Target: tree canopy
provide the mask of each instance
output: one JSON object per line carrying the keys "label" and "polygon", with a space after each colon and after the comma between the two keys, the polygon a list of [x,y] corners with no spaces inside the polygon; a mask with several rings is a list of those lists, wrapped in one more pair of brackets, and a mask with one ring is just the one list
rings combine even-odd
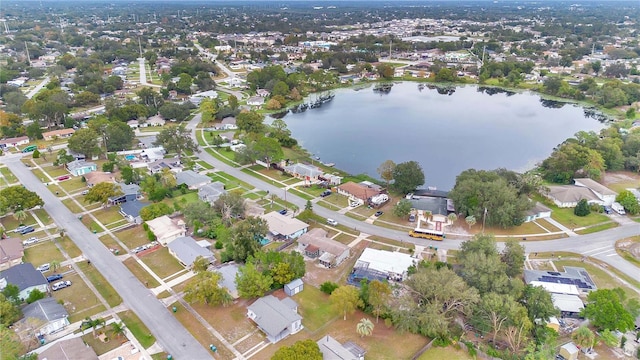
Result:
{"label": "tree canopy", "polygon": [[425,184],[425,178],[424,173],[419,163],[415,161],[407,161],[409,162],[398,163],[392,171],[394,183],[393,184],[394,189],[402,194],[408,193],[414,190],[419,186]]}
{"label": "tree canopy", "polygon": [[170,153],[176,153],[179,159],[186,155],[189,152],[198,152],[198,147],[191,136],[190,131],[183,125],[177,126],[169,127],[161,131],[157,136],[154,145],[162,145],[166,151]]}
{"label": "tree canopy", "polygon": [[625,308],[624,303],[625,299],[624,292],[619,289],[599,289],[588,294],[586,305],[581,314],[590,320],[595,327],[601,330],[607,329],[612,330],[617,330],[625,332],[633,327],[634,319],[629,311]]}
{"label": "tree canopy", "polygon": [[19,185],[11,186],[0,190],[0,212],[5,213],[31,209],[37,206],[44,206],[44,201],[34,192],[30,191],[24,187]]}
{"label": "tree canopy", "polygon": [[284,346],[279,348],[271,358],[271,360],[296,360],[300,359],[311,360],[322,360],[323,356],[321,352],[317,343],[311,339],[298,341],[290,346]]}

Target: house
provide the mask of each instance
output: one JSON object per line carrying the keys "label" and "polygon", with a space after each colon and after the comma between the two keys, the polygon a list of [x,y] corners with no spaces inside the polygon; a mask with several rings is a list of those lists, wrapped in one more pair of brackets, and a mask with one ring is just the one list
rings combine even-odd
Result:
{"label": "house", "polygon": [[45,350],[38,354],[38,360],[51,360],[55,359],[62,360],[97,360],[99,359],[93,348],[85,344],[83,340],[79,337],[74,337],[66,340],[59,340],[52,344]]}
{"label": "house", "polygon": [[24,249],[21,238],[11,237],[1,240],[0,241],[0,271],[8,269],[14,266],[22,263],[22,258],[24,255]]}
{"label": "house", "polygon": [[575,186],[583,187],[587,188],[593,192],[593,194],[601,200],[601,205],[609,206],[616,200],[617,193],[613,191],[601,184],[591,179],[587,178],[579,178],[574,180]]}
{"label": "house", "polygon": [[81,176],[89,173],[98,169],[96,163],[90,162],[83,160],[76,160],[66,164],[67,170],[74,176]]}
{"label": "house", "polygon": [[549,192],[545,195],[549,198],[560,208],[575,207],[580,200],[585,199],[589,203],[600,203],[600,200],[589,188],[571,185],[557,185],[555,186],[549,186]]}
{"label": "house", "polygon": [[370,248],[366,248],[354,266],[354,270],[349,277],[349,282],[359,284],[361,279],[376,280],[374,279],[382,280],[386,279],[390,280],[401,281],[405,279],[408,275],[408,268],[415,264],[416,259],[407,254],[374,249]]}
{"label": "house", "polygon": [[549,218],[551,215],[551,209],[538,202],[536,202],[533,208],[525,212],[525,217],[524,222],[529,222],[533,221],[537,219]]}
{"label": "house", "polygon": [[257,89],[256,92],[257,96],[265,98],[269,96],[271,94],[269,90],[265,89]]}
{"label": "house", "polygon": [[265,100],[265,98],[257,96],[253,96],[255,97],[250,97],[247,101],[247,105],[254,106],[261,106],[264,104]]}
{"label": "house", "polygon": [[297,219],[283,215],[275,211],[260,216],[267,222],[270,234],[273,236],[274,240],[290,240],[295,239],[307,232],[309,225]]}
{"label": "house", "polygon": [[115,179],[113,174],[109,172],[93,171],[85,175],[86,183],[88,187],[92,187],[99,183],[106,182],[115,182]]}
{"label": "house", "polygon": [[24,320],[25,321],[30,318],[41,320],[43,325],[36,330],[39,335],[49,335],[64,329],[70,323],[68,319],[68,314],[63,305],[59,304],[57,299],[52,297],[48,297],[36,301],[28,305],[23,308]]}
{"label": "house", "polygon": [[323,171],[315,166],[306,164],[298,163],[282,167],[286,173],[296,178],[302,179],[308,181],[317,181],[319,177],[323,176]]}
{"label": "house", "polygon": [[147,119],[144,123],[144,125],[148,127],[151,126],[155,127],[158,126],[164,126],[166,122],[164,118],[160,115],[156,115]]}
{"label": "house", "polygon": [[296,279],[284,285],[284,291],[286,295],[291,296],[292,296],[300,292],[304,289],[304,284],[302,280],[300,279]]}
{"label": "house", "polygon": [[171,172],[176,173],[181,172],[183,167],[179,158],[175,157],[176,158],[160,159],[151,162],[146,165],[148,169],[151,174],[155,174],[161,172],[166,168],[170,170]]}
{"label": "house", "polygon": [[322,175],[322,178],[330,184],[328,185],[332,185],[336,186],[341,184],[344,177],[333,174],[326,173]]}
{"label": "house", "polygon": [[574,295],[564,294],[560,294],[552,293],[551,296],[553,304],[561,313],[563,317],[579,317],[581,312],[584,308],[584,304],[578,295]]}
{"label": "house", "polygon": [[145,221],[151,231],[156,235],[158,243],[159,241],[164,247],[177,238],[186,236],[186,230],[184,221],[170,218],[166,214],[153,220]]}
{"label": "house", "polygon": [[579,350],[577,347],[572,341],[561,346],[560,349],[559,353],[562,357],[563,359],[568,360],[578,360]]}
{"label": "house", "polygon": [[272,343],[276,343],[281,340],[304,329],[301,323],[302,318],[297,312],[297,303],[288,297],[281,300],[272,295],[268,295],[258,299],[254,303],[247,307],[247,317],[254,321],[257,325],[266,335],[268,340]]}
{"label": "house", "polygon": [[235,130],[238,128],[236,122],[236,118],[234,117],[227,117],[223,119],[222,119],[219,125],[216,125],[215,128],[217,130]]}
{"label": "house", "polygon": [[140,215],[140,210],[151,203],[139,201],[129,201],[121,204],[119,213],[128,221],[135,224],[141,224],[143,221]]}
{"label": "house", "polygon": [[62,129],[50,131],[42,133],[44,140],[49,141],[54,140],[60,138],[68,138],[72,136],[75,132],[75,129],[71,128],[67,128],[69,129]]}
{"label": "house", "polygon": [[203,186],[212,182],[211,178],[205,175],[200,174],[192,170],[186,170],[176,174],[176,182],[178,185],[185,184],[189,189],[193,190],[198,189]]}
{"label": "house", "polygon": [[575,285],[581,292],[587,292],[598,289],[595,284],[587,272],[584,268],[564,266],[565,272],[537,270],[524,270],[524,279],[526,284],[529,284],[535,281],[549,283]]}
{"label": "house", "polygon": [[13,284],[17,286],[19,290],[19,297],[24,300],[28,297],[31,292],[36,289],[43,293],[47,293],[48,289],[48,283],[44,276],[40,271],[36,270],[31,263],[22,263],[24,264],[19,264],[5,270],[0,273],[0,290],[2,290],[9,284]]}
{"label": "house", "polygon": [[203,186],[198,189],[198,196],[200,200],[213,204],[221,195],[226,193],[226,190],[224,188],[224,184],[218,181],[210,183]]}
{"label": "house", "polygon": [[0,149],[5,149],[11,147],[17,148],[18,146],[25,145],[29,144],[29,139],[26,135],[21,137],[9,138],[0,140]]}
{"label": "house", "polygon": [[381,189],[360,183],[348,182],[341,185],[336,188],[338,193],[342,195],[347,196],[351,202],[354,202],[360,205],[367,203],[370,198],[374,196],[378,195],[382,193]]}
{"label": "house", "polygon": [[239,296],[235,281],[237,275],[239,271],[239,266],[234,262],[224,264],[216,269],[218,273],[220,273],[222,278],[220,282],[221,287],[226,288],[230,295],[236,300]]}
{"label": "house", "polygon": [[298,251],[311,258],[318,258],[319,262],[327,268],[334,267],[339,265],[350,256],[350,247],[328,237],[328,232],[322,228],[314,228],[298,238]]}
{"label": "house", "polygon": [[210,263],[214,261],[214,254],[209,250],[201,246],[191,237],[185,236],[181,236],[172,241],[167,245],[170,254],[174,256],[181,264],[187,268],[191,268],[197,257],[202,257],[210,261]]}
{"label": "house", "polygon": [[136,184],[132,184],[118,183],[119,186],[123,194],[110,197],[107,202],[111,205],[116,205],[122,203],[131,201],[135,201],[141,198],[142,196],[140,191],[140,187]]}
{"label": "house", "polygon": [[319,348],[323,356],[323,360],[364,360],[364,356],[366,351],[352,342],[348,342],[341,344],[329,335],[327,335],[317,341]]}
{"label": "house", "polygon": [[129,120],[128,122],[127,120],[127,124],[130,128],[134,129],[138,129],[141,125],[139,120]]}

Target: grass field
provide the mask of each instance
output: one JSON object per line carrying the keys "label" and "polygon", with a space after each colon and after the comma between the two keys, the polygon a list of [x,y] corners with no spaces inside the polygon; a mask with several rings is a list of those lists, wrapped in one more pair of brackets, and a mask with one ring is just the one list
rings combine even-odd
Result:
{"label": "grass field", "polygon": [[84,262],[76,264],[87,277],[91,281],[94,286],[111,307],[114,307],[122,303],[122,299],[109,283],[104,278],[94,267]]}
{"label": "grass field", "polygon": [[104,342],[97,337],[94,337],[93,333],[91,332],[83,336],[82,335],[82,340],[94,350],[99,356],[104,354],[119,347],[122,344],[119,342],[114,340],[110,340],[106,342]]}
{"label": "grass field", "polygon": [[155,337],[151,334],[149,330],[135,314],[131,311],[126,311],[118,314],[122,321],[131,332],[145,349],[149,348],[149,347],[155,343]]}
{"label": "grass field", "polygon": [[120,231],[114,234],[120,239],[120,241],[124,243],[127,248],[132,249],[138,246],[146,244],[150,242],[147,236],[147,234],[141,226],[137,226],[124,230]]}
{"label": "grass field", "polygon": [[171,255],[166,247],[162,247],[154,251],[139,258],[158,276],[163,279],[168,277],[180,271],[184,270],[184,267]]}
{"label": "grass field", "polygon": [[81,255],[82,253],[81,251],[76,245],[69,237],[66,236],[62,238],[59,238],[56,240],[63,250],[67,253],[69,257],[74,258]]}
{"label": "grass field", "polygon": [[51,263],[52,261],[56,261],[61,262],[65,260],[64,256],[62,254],[57,248],[53,242],[49,241],[44,241],[39,243],[34,246],[25,249],[25,255],[24,257],[26,262],[30,262],[35,267],[36,267],[44,263]]}
{"label": "grass field", "polygon": [[588,227],[582,230],[577,231],[575,232],[582,235],[601,231],[617,227],[619,226],[619,224],[615,222],[610,222],[608,223],[602,224]]}
{"label": "grass field", "polygon": [[[75,214],[80,213],[83,211],[81,207],[79,205],[78,206],[74,200],[69,198],[69,199],[62,200],[62,202],[71,212]],[[82,204],[81,198],[79,201]]]}
{"label": "grass field", "polygon": [[161,284],[150,274],[132,257],[129,258],[122,262],[129,270],[139,280],[149,288],[153,288],[158,286]]}
{"label": "grass field", "polygon": [[89,288],[79,275],[74,273],[74,274],[64,276],[64,280],[70,280],[73,286],[52,292],[52,296],[59,301],[63,301],[63,305],[69,314],[69,321],[73,323],[106,310],[105,306],[101,303],[97,297]]}

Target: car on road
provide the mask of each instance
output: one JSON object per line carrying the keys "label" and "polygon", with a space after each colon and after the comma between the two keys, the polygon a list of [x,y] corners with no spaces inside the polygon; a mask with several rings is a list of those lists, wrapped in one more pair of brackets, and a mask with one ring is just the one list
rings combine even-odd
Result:
{"label": "car on road", "polygon": [[31,237],[28,239],[23,241],[23,246],[25,246],[37,243],[38,241],[39,240],[35,237]]}
{"label": "car on road", "polygon": [[50,283],[61,279],[63,278],[63,275],[59,274],[54,274],[52,275],[47,277],[47,281]]}
{"label": "car on road", "polygon": [[41,272],[45,272],[50,270],[50,265],[48,262],[37,267],[36,270],[40,271]]}
{"label": "car on road", "polygon": [[332,193],[332,191],[330,190],[327,190],[323,191],[320,195],[321,197],[325,197],[331,195]]}
{"label": "car on road", "polygon": [[52,285],[52,290],[55,291],[68,287],[72,285],[72,282],[67,280],[68,281],[60,281]]}
{"label": "car on road", "polygon": [[377,211],[375,214],[376,217],[378,217],[382,215],[383,213],[383,211]]}
{"label": "car on road", "polygon": [[288,209],[283,209],[278,212],[282,215],[286,215],[288,211],[286,210]]}
{"label": "car on road", "polygon": [[328,222],[326,223],[333,226],[337,226],[338,224],[338,222],[336,220],[328,218],[326,222]]}

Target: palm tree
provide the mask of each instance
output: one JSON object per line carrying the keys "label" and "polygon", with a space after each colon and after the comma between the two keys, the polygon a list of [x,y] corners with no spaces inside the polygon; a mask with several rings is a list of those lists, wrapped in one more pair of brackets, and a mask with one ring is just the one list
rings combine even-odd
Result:
{"label": "palm tree", "polygon": [[362,318],[357,325],[356,329],[358,334],[362,337],[366,336],[370,336],[373,332],[374,326],[373,322],[367,318]]}
{"label": "palm tree", "polygon": [[472,226],[476,224],[476,220],[475,216],[471,215],[465,218],[465,220],[469,227],[470,230]]}
{"label": "palm tree", "polygon": [[572,338],[578,346],[583,349],[590,349],[593,345],[595,340],[595,336],[593,332],[586,326],[582,326],[572,333]]}
{"label": "palm tree", "polygon": [[450,223],[452,224],[456,222],[458,218],[458,216],[454,213],[452,213],[447,216],[447,217]]}
{"label": "palm tree", "polygon": [[14,212],[13,217],[20,222],[21,225],[23,221],[27,219],[28,215],[27,214],[24,210],[18,210]]}
{"label": "palm tree", "polygon": [[123,323],[121,322],[113,322],[111,325],[111,333],[115,336],[119,338],[125,333],[125,327]]}
{"label": "palm tree", "polygon": [[54,272],[61,267],[60,261],[54,260],[55,261],[51,261],[50,266],[52,271]]}
{"label": "palm tree", "polygon": [[97,337],[95,332],[98,327],[105,324],[105,320],[101,318],[97,318],[99,319],[91,320],[90,319],[90,323],[92,328],[92,333],[95,339]]}

